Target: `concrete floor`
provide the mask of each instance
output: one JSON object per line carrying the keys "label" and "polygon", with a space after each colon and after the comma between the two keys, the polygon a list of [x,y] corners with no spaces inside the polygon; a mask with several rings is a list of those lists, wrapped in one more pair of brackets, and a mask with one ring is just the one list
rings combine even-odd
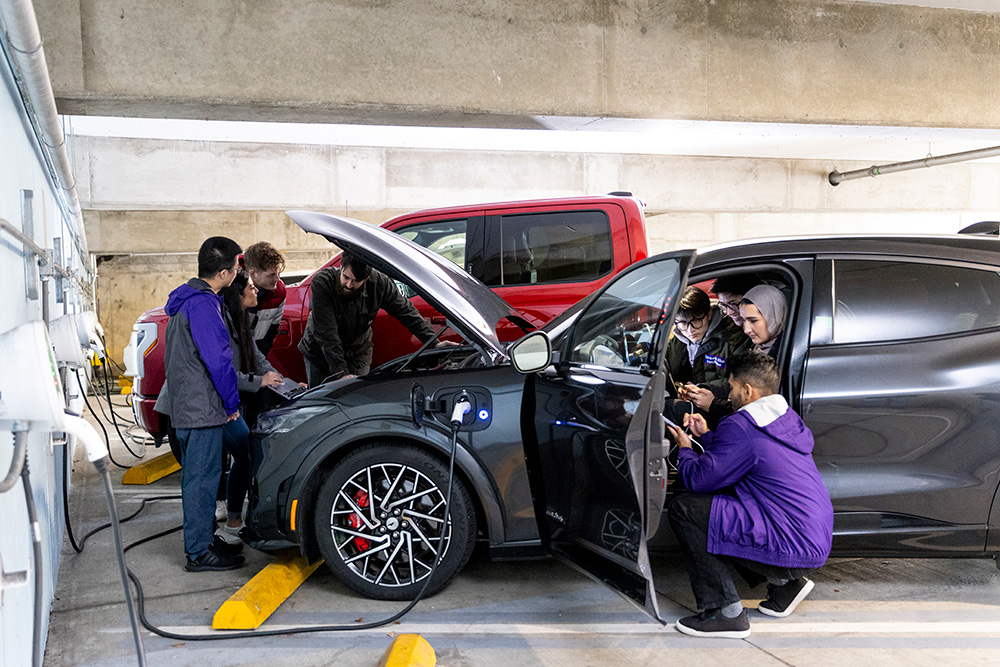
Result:
{"label": "concrete floor", "polygon": [[[148,665],[214,665],[375,666],[396,633],[420,633],[431,643],[441,666],[623,665],[668,664],[672,667],[739,661],[741,667],[875,664],[879,666],[1000,665],[1000,574],[992,560],[834,560],[815,575],[816,588],[793,616],[779,621],[751,612],[753,635],[744,640],[690,638],[650,620],[614,594],[557,562],[492,563],[478,551],[464,572],[444,591],[424,601],[399,623],[375,630],[297,634],[216,641],[170,639],[143,632]],[[46,665],[126,666],[137,663],[108,530],[89,539],[80,555],[65,541],[45,660]],[[248,566],[228,573],[184,573],[181,534],[177,532],[129,551],[128,562],[145,587],[147,616],[154,625],[176,634],[212,634],[211,619],[217,608],[270,560],[266,555],[248,550]],[[260,629],[283,630],[293,627],[366,622],[391,615],[404,605],[356,598],[321,567]],[[90,464],[78,459],[74,471],[70,514],[76,539],[107,520],[107,508],[99,479]],[[682,563],[656,561],[660,613],[670,622],[691,612],[693,602]],[[142,515],[122,526],[125,544],[180,524],[180,501],[150,502]],[[122,470],[113,472],[120,515],[128,515],[147,497],[179,493],[179,475],[174,474],[147,487],[118,485]],[[116,443],[112,454],[127,465],[135,460]],[[763,592],[746,591],[743,602],[753,609]],[[147,458],[163,453],[148,449]]]}

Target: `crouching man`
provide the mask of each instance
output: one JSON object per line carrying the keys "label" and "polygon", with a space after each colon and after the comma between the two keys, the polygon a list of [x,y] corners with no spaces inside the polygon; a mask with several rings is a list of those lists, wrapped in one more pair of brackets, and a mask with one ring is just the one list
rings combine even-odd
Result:
{"label": "crouching man", "polygon": [[767,599],[757,607],[762,614],[784,618],[810,593],[814,583],[805,577],[825,562],[831,550],[833,519],[832,502],[812,457],[814,442],[811,432],[778,392],[781,374],[774,359],[753,352],[730,360],[730,399],[735,412],[721,420],[715,432],[710,432],[702,415],[685,415],[684,425],[703,442],[704,454],[694,452],[689,437],[678,428],[667,426],[679,445],[678,476],[690,493],[679,496],[668,509],[669,520],[681,544],[687,564],[690,582],[700,613],[677,620],[676,629],[687,635],[741,638],[750,635],[750,624],[733,581],[730,566],[753,587],[767,580]]}

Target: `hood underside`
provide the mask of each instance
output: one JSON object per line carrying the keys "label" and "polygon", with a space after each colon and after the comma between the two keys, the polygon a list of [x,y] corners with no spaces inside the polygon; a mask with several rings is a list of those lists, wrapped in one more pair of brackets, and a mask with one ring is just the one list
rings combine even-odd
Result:
{"label": "hood underside", "polygon": [[452,262],[397,234],[376,226],[344,217],[309,211],[287,211],[288,216],[305,231],[319,234],[394,279],[411,286],[448,320],[451,326],[479,348],[494,362],[505,355],[505,345],[497,338],[496,325],[505,317],[519,324],[527,322],[523,316],[485,285]]}

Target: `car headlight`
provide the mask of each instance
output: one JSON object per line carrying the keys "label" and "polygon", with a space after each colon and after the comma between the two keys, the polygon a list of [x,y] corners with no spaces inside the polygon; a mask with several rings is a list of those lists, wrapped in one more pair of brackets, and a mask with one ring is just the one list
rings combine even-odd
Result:
{"label": "car headlight", "polygon": [[312,418],[328,412],[330,407],[324,406],[314,406],[284,410],[275,410],[262,414],[258,419],[255,432],[264,435],[273,435],[288,432]]}

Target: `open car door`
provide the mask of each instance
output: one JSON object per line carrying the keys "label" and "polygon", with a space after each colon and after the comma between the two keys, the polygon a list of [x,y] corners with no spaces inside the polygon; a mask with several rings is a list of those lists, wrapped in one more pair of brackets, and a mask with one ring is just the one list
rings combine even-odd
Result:
{"label": "open car door", "polygon": [[658,529],[666,495],[668,436],[663,428],[662,409],[669,390],[664,355],[675,310],[694,256],[694,250],[656,256],[622,273],[591,299],[564,336],[554,342],[553,365],[529,377],[525,389],[522,418],[530,481],[543,544],[554,556],[615,590],[660,622],[646,542]]}

